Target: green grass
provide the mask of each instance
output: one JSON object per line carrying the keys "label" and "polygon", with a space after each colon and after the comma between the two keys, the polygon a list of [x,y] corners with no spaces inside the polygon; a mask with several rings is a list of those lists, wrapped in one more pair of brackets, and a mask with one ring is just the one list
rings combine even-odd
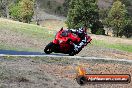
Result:
{"label": "green grass", "polygon": [[[55,34],[50,34],[48,30],[49,29],[47,29],[43,27],[31,24],[29,24],[18,22],[12,21],[5,19],[0,18],[0,33],[1,31],[5,31],[5,30],[9,32],[11,32],[17,34],[16,36],[15,34],[16,38],[18,34],[19,35],[21,35],[21,37],[26,36],[28,37],[26,38],[33,38],[37,40],[42,40],[43,42],[47,41],[51,41],[54,37]],[[15,46],[8,44],[5,42],[0,41],[0,49],[14,50],[23,51],[40,51],[40,50],[34,47],[30,48],[32,47],[27,48],[29,47],[18,46],[20,45]]]}
{"label": "green grass", "polygon": [[46,28],[41,27],[36,25],[23,23],[17,22],[6,22],[6,20],[2,21],[0,21],[0,30],[5,29],[3,30],[7,29],[14,32],[24,34],[30,37],[43,38],[47,38],[47,36],[51,36],[53,35],[49,35],[49,34]]}
{"label": "green grass", "polygon": [[32,51],[39,52],[42,51],[40,49],[27,47],[26,49],[26,47],[18,46],[12,46],[4,43],[0,43],[0,49],[5,50],[10,50],[23,51],[30,51],[28,52]]}
{"label": "green grass", "polygon": [[120,44],[118,44],[114,43],[116,44],[112,44],[102,40],[94,40],[96,39],[92,40],[92,44],[96,46],[102,47],[115,49],[129,52],[132,52],[132,45]]}

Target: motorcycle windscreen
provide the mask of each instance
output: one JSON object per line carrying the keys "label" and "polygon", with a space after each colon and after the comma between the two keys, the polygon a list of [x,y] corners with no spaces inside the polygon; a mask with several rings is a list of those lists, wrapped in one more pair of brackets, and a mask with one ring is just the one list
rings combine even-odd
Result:
{"label": "motorcycle windscreen", "polygon": [[63,31],[61,34],[62,37],[68,37],[68,32],[67,31]]}

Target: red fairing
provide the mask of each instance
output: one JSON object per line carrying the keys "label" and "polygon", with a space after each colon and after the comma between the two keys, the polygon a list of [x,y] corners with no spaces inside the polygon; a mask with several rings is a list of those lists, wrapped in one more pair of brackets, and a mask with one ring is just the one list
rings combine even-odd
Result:
{"label": "red fairing", "polygon": [[[80,42],[80,38],[79,37],[74,35],[70,32],[67,30],[65,30],[61,29],[56,35],[54,41],[53,39],[53,43],[59,45],[60,46],[60,50],[62,50],[64,52],[68,51],[70,48],[70,44],[72,44],[74,43],[72,42],[76,43]],[[71,40],[71,42],[69,43],[68,44],[68,40]]]}
{"label": "red fairing", "polygon": [[71,33],[70,32],[69,36],[75,44],[76,43],[77,43],[81,41],[81,39],[77,36],[76,36]]}
{"label": "red fairing", "polygon": [[[53,39],[53,43],[58,44],[60,42],[58,41],[63,41],[61,42],[60,43],[64,42],[62,43],[65,43],[69,40],[67,39],[71,39],[73,43],[74,42],[80,42],[80,38],[79,37],[74,35],[66,30],[62,30],[62,28],[56,35],[56,37],[54,41]],[[64,32],[68,35],[63,36],[62,34]]]}

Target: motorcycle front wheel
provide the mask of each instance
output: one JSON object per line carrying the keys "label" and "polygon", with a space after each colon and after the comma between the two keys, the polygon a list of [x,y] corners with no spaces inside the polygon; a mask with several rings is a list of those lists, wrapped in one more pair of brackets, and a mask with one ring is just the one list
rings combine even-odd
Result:
{"label": "motorcycle front wheel", "polygon": [[54,42],[50,42],[45,48],[44,51],[47,55],[48,54],[52,53],[52,48],[54,44],[52,43]]}

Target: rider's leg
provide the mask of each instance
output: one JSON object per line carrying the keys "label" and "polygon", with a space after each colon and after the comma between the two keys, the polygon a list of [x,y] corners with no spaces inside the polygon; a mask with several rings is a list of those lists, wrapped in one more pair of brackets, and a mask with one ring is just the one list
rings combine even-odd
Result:
{"label": "rider's leg", "polygon": [[81,48],[83,48],[81,47],[85,45],[87,41],[86,37],[77,45],[74,44],[75,51],[77,51]]}
{"label": "rider's leg", "polygon": [[74,45],[75,49],[75,51],[78,51],[81,47],[82,49],[82,47],[85,43],[84,42],[80,42],[79,45]]}

